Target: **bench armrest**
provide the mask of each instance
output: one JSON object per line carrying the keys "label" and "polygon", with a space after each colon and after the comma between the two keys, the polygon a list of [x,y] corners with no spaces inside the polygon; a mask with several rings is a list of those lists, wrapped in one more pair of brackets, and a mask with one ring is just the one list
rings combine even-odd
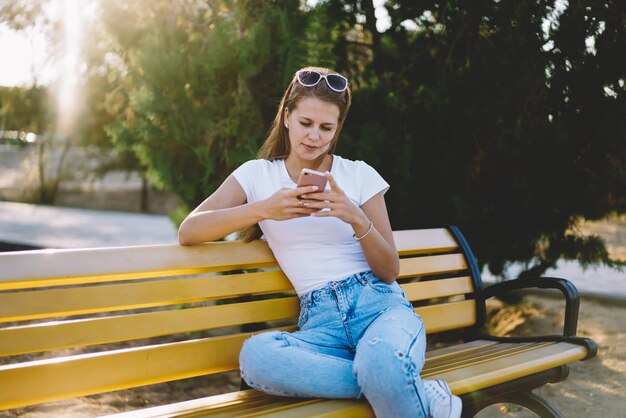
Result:
{"label": "bench armrest", "polygon": [[591,339],[578,337],[576,335],[579,310],[579,295],[575,285],[566,279],[550,277],[537,277],[533,278],[516,279],[498,283],[483,289],[478,295],[478,299],[484,301],[492,297],[515,290],[534,288],[545,289],[556,289],[562,292],[565,299],[565,313],[563,329],[563,335],[528,337],[497,337],[489,335],[484,335],[481,337],[495,340],[516,342],[531,341],[564,341],[584,346],[588,348],[588,354],[587,358],[595,357],[597,350],[596,344]]}
{"label": "bench armrest", "polygon": [[565,298],[566,303],[563,333],[565,337],[576,337],[578,315],[579,311],[579,296],[575,285],[566,279],[549,277],[538,277],[536,278],[530,278],[510,280],[498,283],[483,289],[479,296],[483,300],[515,290],[532,288],[549,289],[556,289],[561,291]]}

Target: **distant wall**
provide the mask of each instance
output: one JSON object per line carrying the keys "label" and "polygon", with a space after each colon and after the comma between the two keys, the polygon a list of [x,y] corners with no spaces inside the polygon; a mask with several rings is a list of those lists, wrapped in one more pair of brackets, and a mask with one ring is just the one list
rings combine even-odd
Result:
{"label": "distant wall", "polygon": [[[136,172],[111,171],[100,178],[93,170],[94,164],[82,149],[71,149],[65,160],[59,192],[54,202],[55,205],[94,209],[136,212],[141,212],[142,186],[142,177]],[[39,185],[38,174],[38,150],[36,145],[18,146],[0,145],[0,200],[30,203],[35,202]],[[180,201],[175,194],[157,190],[149,184],[146,191],[147,213],[167,214],[175,210]],[[60,151],[52,150],[46,163],[46,174],[50,179],[58,172]]]}

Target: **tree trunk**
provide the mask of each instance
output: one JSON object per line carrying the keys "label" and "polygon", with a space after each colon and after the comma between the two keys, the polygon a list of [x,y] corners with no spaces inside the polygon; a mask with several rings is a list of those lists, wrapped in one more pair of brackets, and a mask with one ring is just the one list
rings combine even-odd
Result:
{"label": "tree trunk", "polygon": [[373,0],[364,0],[362,4],[366,17],[366,27],[370,32],[372,36],[372,51],[373,57],[372,62],[375,74],[379,80],[382,79],[384,70],[381,64],[382,64],[380,50],[380,34],[377,29],[376,24],[375,9]]}

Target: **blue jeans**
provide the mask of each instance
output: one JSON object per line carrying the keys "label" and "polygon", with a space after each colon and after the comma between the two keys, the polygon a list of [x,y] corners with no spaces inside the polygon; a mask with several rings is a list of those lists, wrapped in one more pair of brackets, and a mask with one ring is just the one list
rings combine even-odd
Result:
{"label": "blue jeans", "polygon": [[283,396],[335,398],[358,398],[364,395],[371,405],[377,417],[429,417],[429,407],[420,375],[424,362],[426,339],[423,322],[415,312],[397,282],[389,285],[380,280],[371,272],[357,273],[344,280],[331,283],[300,297],[301,309],[298,322],[299,330],[293,333],[275,331],[258,334],[245,341],[240,356],[241,376],[251,387],[269,394]]}

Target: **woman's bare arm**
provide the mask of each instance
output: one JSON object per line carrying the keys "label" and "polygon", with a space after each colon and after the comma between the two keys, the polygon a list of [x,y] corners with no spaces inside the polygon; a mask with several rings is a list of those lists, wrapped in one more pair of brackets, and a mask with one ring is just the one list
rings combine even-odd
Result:
{"label": "woman's bare arm", "polygon": [[[362,205],[361,208],[373,226],[369,234],[359,241],[369,265],[377,276],[387,283],[392,283],[397,277],[399,273],[399,259],[396,248],[383,194],[380,192]],[[369,223],[353,227],[357,236],[361,236],[366,233],[369,227]]]}
{"label": "woman's bare arm", "polygon": [[309,186],[292,189],[281,189],[269,198],[255,202],[247,203],[247,198],[243,189],[235,177],[230,175],[218,189],[187,216],[180,226],[178,236],[180,245],[193,245],[220,239],[232,233],[255,224],[265,219],[284,220],[299,217],[308,216],[316,210],[301,206],[298,196],[304,193],[313,192],[316,188]]}
{"label": "woman's bare arm", "polygon": [[219,239],[262,220],[255,204],[246,204],[247,199],[244,190],[236,179],[231,174],[218,189],[187,216],[180,226],[178,236],[180,245],[192,245]]}

